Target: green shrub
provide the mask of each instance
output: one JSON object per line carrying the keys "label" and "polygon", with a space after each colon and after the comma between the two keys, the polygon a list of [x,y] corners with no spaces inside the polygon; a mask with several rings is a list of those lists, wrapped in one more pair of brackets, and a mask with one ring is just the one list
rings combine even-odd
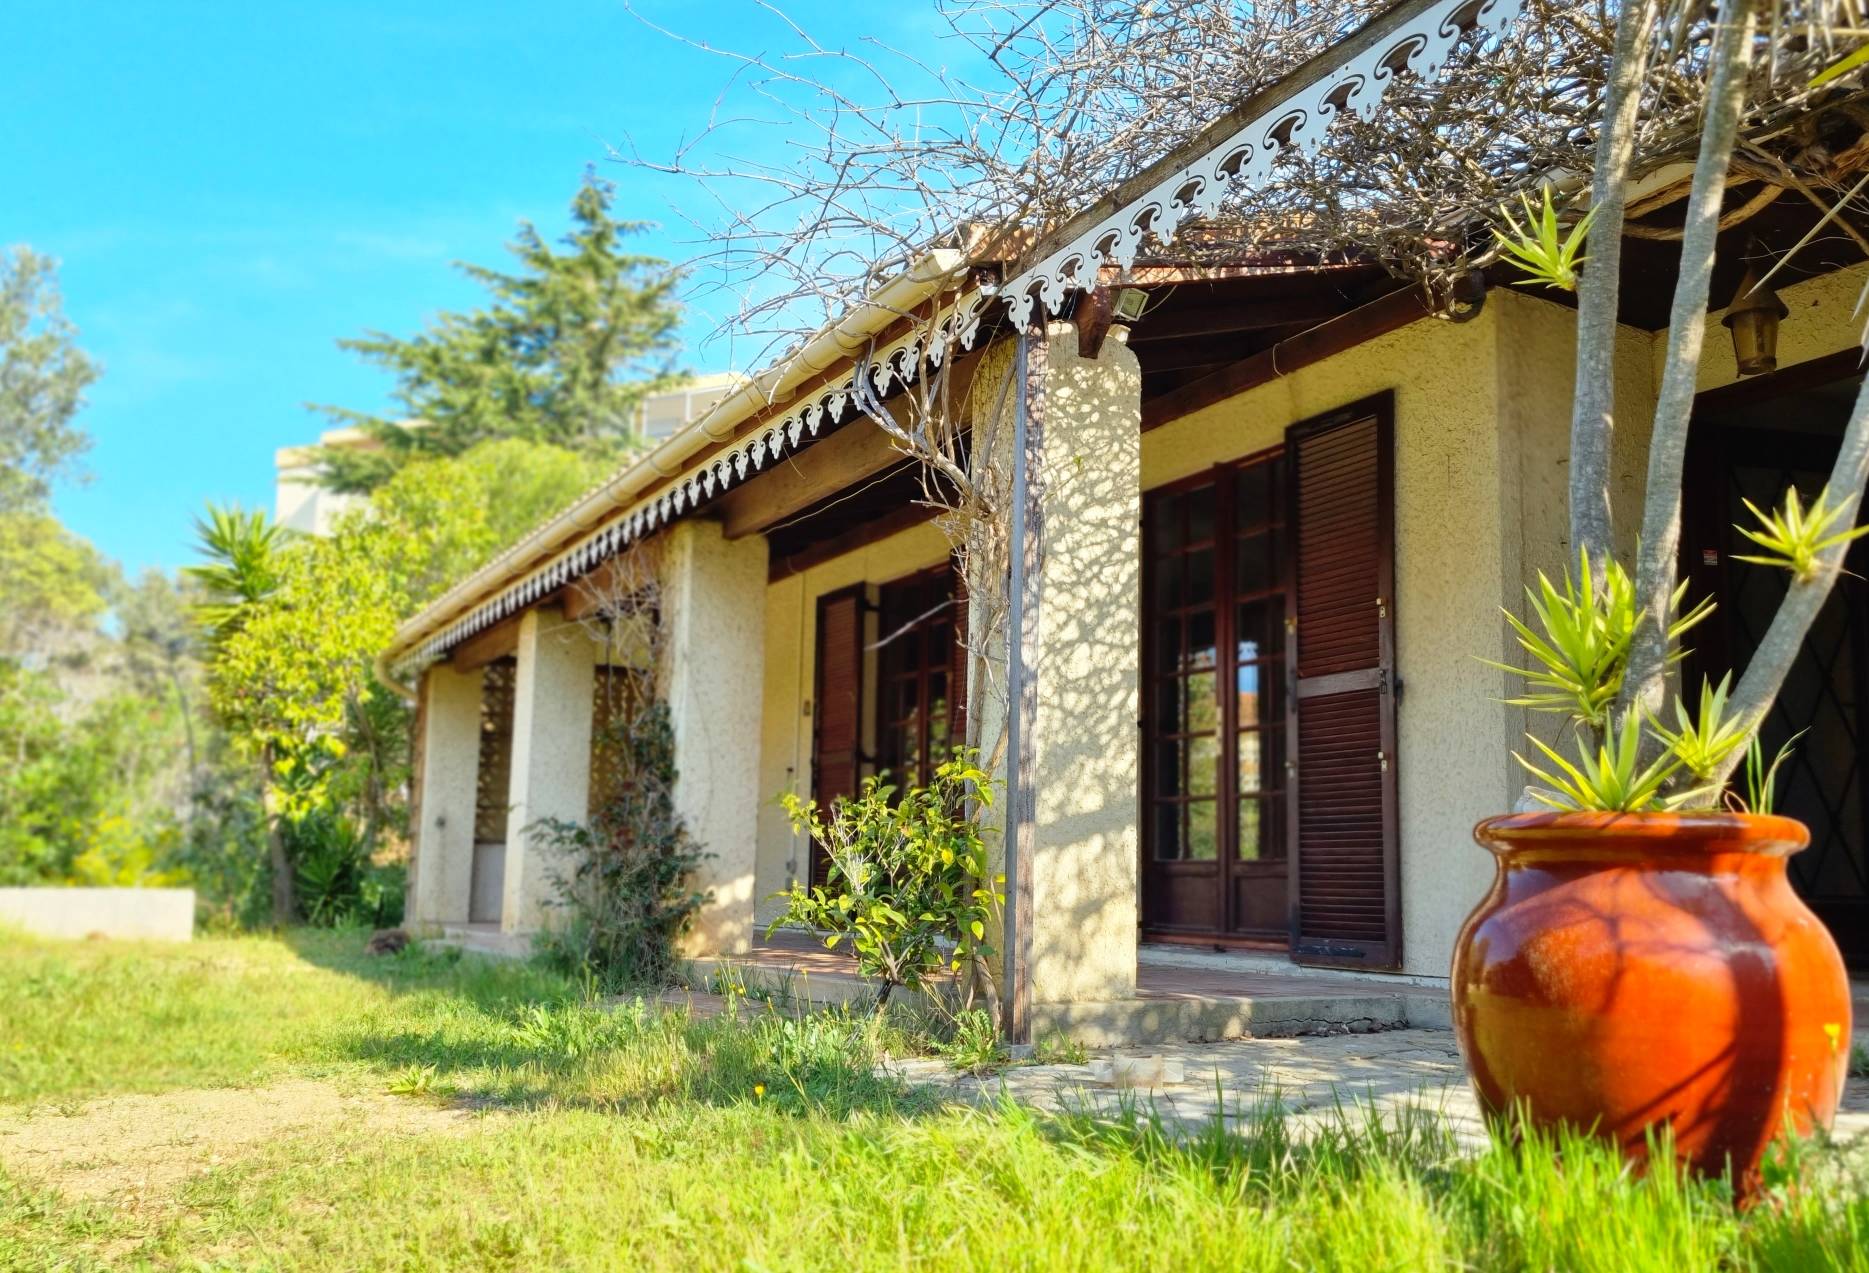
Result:
{"label": "green shrub", "polygon": [[691,873],[707,856],[687,833],[674,813],[672,794],[676,774],[673,733],[666,704],[651,700],[639,712],[625,713],[595,741],[609,768],[602,775],[603,794],[587,825],[546,818],[528,828],[529,833],[571,865],[569,873],[557,872],[562,914],[539,938],[539,951],[554,967],[576,974],[587,974],[612,987],[666,984],[675,966],[675,943],[707,896],[690,888]]}
{"label": "green shrub", "polygon": [[828,820],[820,818],[816,802],[788,793],[781,800],[794,827],[824,849],[829,862],[826,886],[808,888],[798,882],[781,895],[787,909],[770,927],[795,926],[824,933],[827,948],[849,943],[862,975],[879,981],[879,1009],[896,986],[925,991],[941,973],[967,971],[996,952],[988,940],[1004,896],[998,891],[1004,877],[992,876],[983,828],[975,816],[992,805],[991,781],[966,752],[957,748],[952,758],[938,767],[929,785],[900,792],[873,776],[865,780],[858,797],[833,800]]}
{"label": "green shrub", "polygon": [[372,861],[367,841],[350,821],[329,810],[319,809],[284,824],[288,855],[294,865],[299,900],[305,922],[318,927],[336,927],[355,924],[370,927],[391,927],[402,921],[406,866],[399,861],[380,865]]}

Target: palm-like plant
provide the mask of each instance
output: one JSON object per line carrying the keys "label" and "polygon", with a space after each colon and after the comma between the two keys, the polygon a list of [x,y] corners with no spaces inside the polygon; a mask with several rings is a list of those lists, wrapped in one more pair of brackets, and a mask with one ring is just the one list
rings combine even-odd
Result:
{"label": "palm-like plant", "polygon": [[[1803,641],[1843,567],[1869,473],[1869,384],[1859,393],[1826,487],[1808,507],[1792,489],[1774,512],[1750,508],[1757,525],[1739,528],[1761,551],[1742,560],[1790,572],[1791,586],[1741,676],[1702,691],[1698,714],[1675,702],[1672,727],[1662,722],[1683,626],[1705,608],[1680,616],[1679,567],[1684,467],[1729,170],[1741,140],[1755,56],[1770,39],[1787,38],[1782,11],[1757,0],[1736,0],[1712,10],[1655,1],[1621,6],[1585,214],[1565,233],[1548,189],[1542,208],[1524,201],[1522,218],[1504,214],[1496,239],[1500,255],[1533,281],[1577,290],[1578,340],[1570,444],[1570,536],[1590,577],[1583,587],[1541,585],[1526,621],[1512,620],[1520,644],[1535,660],[1518,705],[1571,715],[1578,736],[1577,763],[1561,762],[1559,775],[1534,770],[1566,806],[1606,807],[1598,777],[1643,808],[1702,801],[1715,807],[1775,701]],[[1625,207],[1645,95],[1674,70],[1679,34],[1707,14],[1706,85],[1699,145],[1684,222],[1662,374],[1651,424],[1633,586],[1612,555],[1610,479]],[[1846,57],[1823,74],[1834,78],[1869,58]],[[1648,791],[1658,763],[1666,772]]]}
{"label": "palm-like plant", "polygon": [[194,612],[217,647],[239,630],[253,606],[269,597],[280,583],[280,554],[291,533],[267,518],[264,512],[209,504],[205,516],[195,519],[197,547],[205,561],[184,568],[184,573],[202,588],[204,595]]}

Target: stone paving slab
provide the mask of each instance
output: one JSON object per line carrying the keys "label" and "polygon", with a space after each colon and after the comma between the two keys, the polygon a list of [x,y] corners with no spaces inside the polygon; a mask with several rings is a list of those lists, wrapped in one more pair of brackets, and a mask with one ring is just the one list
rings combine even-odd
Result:
{"label": "stone paving slab", "polygon": [[[1401,1029],[1381,1033],[1261,1039],[1122,1050],[1114,1055],[1175,1057],[1182,1061],[1185,1082],[1150,1091],[1121,1091],[1092,1081],[1089,1064],[1015,1065],[993,1075],[958,1074],[940,1059],[892,1062],[886,1068],[913,1085],[937,1089],[955,1100],[986,1104],[1007,1097],[1040,1109],[1118,1116],[1132,1110],[1154,1113],[1181,1131],[1207,1127],[1220,1112],[1235,1127],[1268,1101],[1277,1100],[1298,1130],[1324,1128],[1349,1111],[1372,1110],[1391,1126],[1407,1112],[1426,1110],[1442,1116],[1460,1142],[1473,1146],[1484,1142],[1483,1123],[1451,1030]],[[1869,1080],[1850,1079],[1835,1131],[1843,1139],[1869,1134]]]}

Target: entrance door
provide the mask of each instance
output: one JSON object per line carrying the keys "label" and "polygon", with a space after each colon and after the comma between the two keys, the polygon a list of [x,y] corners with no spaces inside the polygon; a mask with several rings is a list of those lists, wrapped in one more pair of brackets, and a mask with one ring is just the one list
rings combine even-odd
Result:
{"label": "entrance door", "polygon": [[[821,596],[817,604],[815,691],[812,762],[812,793],[822,816],[827,817],[833,800],[856,795],[863,775],[864,644],[867,605],[862,584]],[[829,859],[815,842],[809,849],[808,883],[813,886],[824,886]]]}
{"label": "entrance door", "polygon": [[483,673],[473,855],[471,863],[468,922],[499,923],[503,912],[504,873],[510,802],[510,777],[515,705],[516,661],[510,656],[492,662]]}
{"label": "entrance door", "polygon": [[[1807,503],[1817,497],[1827,479],[1859,380],[1854,377],[1804,389],[1775,388],[1771,381],[1734,386],[1736,393],[1707,395],[1696,412],[1688,460],[1682,570],[1691,581],[1689,599],[1711,595],[1718,609],[1690,639],[1697,648],[1687,667],[1686,687],[1696,699],[1703,675],[1716,679],[1729,668],[1737,678],[1756,649],[1789,584],[1783,571],[1733,560],[1735,555],[1757,550],[1733,527],[1753,523],[1742,502],[1773,508],[1793,484]],[[1788,863],[1793,886],[1827,925],[1852,965],[1869,965],[1869,779],[1862,745],[1864,688],[1869,669],[1869,546],[1858,540],[1839,580],[1806,639],[1760,737],[1768,758],[1796,734],[1790,757],[1779,771],[1776,811],[1804,822],[1811,830],[1811,846]]]}
{"label": "entrance door", "polygon": [[1282,452],[1272,451],[1148,494],[1145,500],[1144,752],[1143,935],[1157,939],[1212,942],[1286,942],[1288,934],[1287,838],[1284,832],[1284,641],[1286,613],[1285,476]]}
{"label": "entrance door", "polygon": [[957,726],[956,668],[959,658],[957,587],[954,568],[946,564],[880,586],[878,594],[877,729],[877,766],[898,790],[927,784],[934,768],[948,759],[960,736]]}

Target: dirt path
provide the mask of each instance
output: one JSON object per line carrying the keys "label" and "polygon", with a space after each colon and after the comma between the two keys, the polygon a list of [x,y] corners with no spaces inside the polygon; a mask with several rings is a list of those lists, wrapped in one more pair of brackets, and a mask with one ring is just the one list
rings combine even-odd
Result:
{"label": "dirt path", "polygon": [[100,1099],[75,1108],[49,1105],[0,1112],[0,1165],[22,1178],[52,1186],[68,1197],[128,1201],[170,1194],[187,1179],[252,1151],[277,1138],[311,1136],[344,1131],[364,1131],[373,1136],[467,1133],[480,1121],[474,1111],[417,1098],[343,1089],[322,1080],[289,1080],[254,1088],[191,1090]]}

